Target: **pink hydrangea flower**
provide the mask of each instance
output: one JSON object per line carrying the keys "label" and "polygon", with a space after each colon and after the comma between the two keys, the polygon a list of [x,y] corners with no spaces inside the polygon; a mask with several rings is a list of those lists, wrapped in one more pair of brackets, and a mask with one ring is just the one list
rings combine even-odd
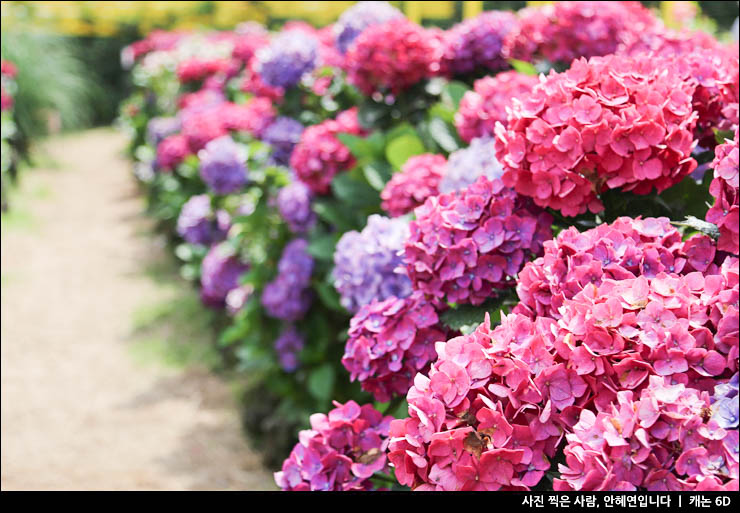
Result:
{"label": "pink hydrangea flower", "polygon": [[405,266],[414,288],[440,300],[445,299],[450,302],[480,304],[487,298],[495,296],[497,289],[514,286],[513,278],[529,258],[540,253],[543,242],[551,236],[551,216],[532,205],[529,201],[506,188],[500,180],[489,180],[485,177],[481,177],[466,190],[431,197],[415,211],[416,219],[410,223],[411,234],[405,244]]}
{"label": "pink hydrangea flower", "polygon": [[281,489],[293,491],[329,491],[372,490],[372,485],[369,479],[375,472],[383,471],[387,465],[385,450],[389,433],[390,416],[384,416],[370,405],[360,406],[351,400],[344,404],[334,402],[335,408],[327,414],[316,413],[310,417],[311,429],[299,432],[299,441],[283,464],[281,471],[275,473],[275,481]]}
{"label": "pink hydrangea flower", "polygon": [[158,169],[165,171],[171,171],[181,163],[191,152],[186,136],[179,134],[175,134],[167,137],[161,141],[157,147],[156,165]]}
{"label": "pink hydrangea flower", "polygon": [[374,300],[360,309],[350,321],[349,335],[342,363],[350,373],[350,379],[361,383],[363,389],[371,393],[379,403],[389,401],[393,395],[405,395],[412,384],[415,373],[428,371],[429,363],[436,358],[434,343],[448,339],[449,331],[440,324],[435,307],[418,292],[402,299],[391,297],[382,301]]}
{"label": "pink hydrangea flower", "polygon": [[357,108],[353,108],[339,114],[335,119],[326,121],[309,127],[303,132],[299,141],[292,152],[290,164],[299,179],[304,183],[316,194],[328,194],[333,177],[340,172],[350,169],[354,164],[355,160],[347,147],[335,136],[339,133],[346,133],[356,135],[364,134],[357,117]]}
{"label": "pink hydrangea flower", "polygon": [[369,26],[359,34],[345,54],[345,65],[348,75],[348,80],[368,96],[376,92],[396,94],[425,78],[438,73],[440,68],[440,60],[443,51],[441,38],[436,37],[429,31],[405,18],[397,18],[386,22]]}
{"label": "pink hydrangea flower", "polygon": [[210,76],[220,73],[226,72],[231,66],[231,61],[228,59],[216,59],[206,60],[195,58],[181,62],[176,69],[176,74],[180,83],[185,83],[201,81]]}
{"label": "pink hydrangea flower", "polygon": [[715,158],[712,164],[714,171],[714,178],[710,185],[710,192],[715,199],[715,204],[707,211],[706,220],[717,225],[720,231],[720,236],[718,242],[718,249],[737,255],[740,253],[740,247],[738,242],[740,229],[739,210],[740,193],[739,188],[739,172],[738,131],[736,128],[734,138],[716,147],[715,152]]}
{"label": "pink hydrangea flower", "polygon": [[508,119],[508,127],[496,124],[496,157],[506,168],[502,180],[521,194],[532,197],[538,206],[555,208],[567,216],[574,216],[589,210],[595,213],[604,209],[597,195],[607,189],[619,189],[645,195],[655,188],[660,192],[677,183],[694,170],[697,164],[691,157],[694,144],[692,135],[697,117],[692,106],[693,84],[659,66],[648,56],[628,57],[611,55],[573,61],[570,69],[562,74],[553,72],[520,101],[514,101]]}
{"label": "pink hydrangea flower", "polygon": [[439,191],[439,184],[444,174],[447,162],[443,155],[427,154],[410,157],[402,167],[400,173],[394,174],[381,193],[382,202],[381,207],[392,217],[397,217],[412,211],[429,197],[437,195]]}
{"label": "pink hydrangea flower", "polygon": [[475,138],[493,135],[496,122],[500,122],[506,126],[507,122],[507,110],[513,98],[519,98],[528,93],[539,81],[536,76],[528,75],[514,71],[507,71],[492,77],[485,77],[475,81],[473,90],[465,93],[460,103],[459,108],[455,115],[455,125],[461,138],[468,143]]}

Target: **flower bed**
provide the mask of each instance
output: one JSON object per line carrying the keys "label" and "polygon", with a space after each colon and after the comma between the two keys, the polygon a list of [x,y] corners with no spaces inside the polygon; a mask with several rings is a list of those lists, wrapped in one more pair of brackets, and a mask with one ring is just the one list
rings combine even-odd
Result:
{"label": "flower bed", "polygon": [[427,490],[736,490],[738,486],[738,171],[738,64],[732,50],[707,34],[677,37],[649,10],[632,3],[565,2],[517,13],[489,12],[446,30],[420,27],[386,4],[357,3],[335,25],[319,29],[291,21],[275,34],[249,23],[227,33],[153,33],[124,52],[138,90],[122,107],[122,119],[131,132],[130,152],[153,214],[171,236],[185,276],[199,287],[205,305],[223,311],[220,341],[227,358],[248,384],[244,422],[265,451],[280,488],[295,490],[370,490],[388,486]]}

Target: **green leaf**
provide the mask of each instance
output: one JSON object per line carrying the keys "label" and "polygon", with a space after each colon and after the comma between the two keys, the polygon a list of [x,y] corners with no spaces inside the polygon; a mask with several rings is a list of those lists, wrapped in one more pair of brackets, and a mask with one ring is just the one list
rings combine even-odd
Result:
{"label": "green leaf", "polygon": [[529,75],[538,75],[538,72],[534,65],[528,62],[523,61],[515,59],[509,59],[508,61],[513,68],[518,72]]}
{"label": "green leaf", "polygon": [[313,209],[321,219],[336,227],[341,232],[353,229],[354,225],[354,212],[349,210],[348,206],[341,203],[336,200],[320,198],[314,201],[313,205]]}
{"label": "green leaf", "polygon": [[315,238],[310,241],[307,247],[307,251],[315,258],[321,260],[330,261],[332,260],[337,240],[335,234],[326,234]]}
{"label": "green leaf", "polygon": [[374,207],[380,204],[380,199],[376,189],[372,187],[363,179],[359,179],[352,173],[340,173],[333,178],[331,185],[334,195],[345,203],[356,208]]}
{"label": "green leaf", "polygon": [[715,139],[718,144],[724,144],[728,140],[732,141],[734,138],[734,132],[730,130],[715,130]]}
{"label": "green leaf", "polygon": [[499,310],[504,307],[502,300],[491,299],[478,306],[468,305],[459,305],[455,308],[446,311],[440,315],[440,320],[448,327],[454,330],[471,331],[485,320],[485,314],[489,312],[492,323],[499,321]]}
{"label": "green leaf", "polygon": [[358,109],[358,121],[362,127],[368,130],[375,128],[382,119],[389,114],[390,110],[388,106],[368,99],[361,104]]}
{"label": "green leaf", "polygon": [[383,161],[374,161],[363,166],[363,174],[369,185],[378,191],[382,191],[392,175],[391,171],[387,163]]}
{"label": "green leaf", "polygon": [[400,169],[403,164],[412,156],[421,154],[425,152],[425,148],[419,136],[407,134],[396,138],[391,141],[386,148],[386,158],[395,169]]}
{"label": "green leaf", "polygon": [[330,309],[339,312],[346,313],[345,308],[341,305],[338,294],[335,289],[331,284],[324,282],[315,283],[314,288],[316,289],[323,304]]}
{"label": "green leaf", "polygon": [[436,143],[447,152],[452,152],[460,148],[460,146],[453,132],[448,124],[440,118],[433,118],[429,123],[429,132]]}
{"label": "green leaf", "polygon": [[338,133],[337,137],[344,145],[348,147],[353,156],[358,159],[361,159],[365,157],[371,157],[375,150],[366,138],[346,133]]}
{"label": "green leaf", "polygon": [[458,110],[460,102],[465,93],[470,89],[467,85],[462,82],[456,81],[450,81],[443,89],[441,97],[444,102],[453,105],[455,110]]}
{"label": "green leaf", "polygon": [[308,379],[308,389],[312,396],[319,400],[327,401],[331,398],[335,379],[334,370],[331,363],[326,363],[311,372]]}

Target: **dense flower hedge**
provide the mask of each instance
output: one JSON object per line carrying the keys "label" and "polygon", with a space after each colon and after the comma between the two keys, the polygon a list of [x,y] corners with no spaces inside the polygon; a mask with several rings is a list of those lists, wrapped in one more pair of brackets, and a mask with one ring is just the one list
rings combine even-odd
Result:
{"label": "dense flower hedge", "polygon": [[122,109],[138,177],[148,195],[150,212],[172,236],[184,275],[199,285],[204,304],[222,311],[220,342],[228,361],[249,378],[244,422],[263,448],[280,487],[289,490],[365,490],[408,487],[420,490],[730,490],[738,488],[738,50],[701,31],[672,32],[649,10],[634,2],[561,2],[515,13],[490,11],[445,30],[421,27],[384,2],[360,2],[323,30],[292,21],[276,34],[247,23],[228,33],[155,33],[124,51],[137,90]]}
{"label": "dense flower hedge", "polygon": [[0,72],[0,114],[1,118],[0,135],[0,180],[1,196],[0,200],[3,210],[8,209],[7,198],[7,190],[14,176],[14,171],[18,156],[13,140],[17,132],[16,126],[13,116],[14,96],[16,85],[14,79],[17,73],[15,65],[11,61],[2,60]]}

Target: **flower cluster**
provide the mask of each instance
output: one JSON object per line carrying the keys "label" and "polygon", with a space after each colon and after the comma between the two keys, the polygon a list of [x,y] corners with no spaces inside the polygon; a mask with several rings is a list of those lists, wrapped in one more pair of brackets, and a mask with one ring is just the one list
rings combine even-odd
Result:
{"label": "flower cluster", "polygon": [[0,110],[4,111],[12,109],[14,103],[14,99],[11,93],[6,89],[11,81],[14,80],[17,74],[17,67],[12,62],[5,60],[0,60]]}
{"label": "flower cluster", "polygon": [[299,141],[305,127],[298,121],[290,117],[280,116],[262,131],[261,136],[261,140],[266,143],[270,144],[273,150],[272,155],[272,159],[276,164],[287,166],[290,161],[290,157],[295,146]]}
{"label": "flower cluster", "polygon": [[225,238],[230,226],[230,217],[226,211],[220,210],[213,214],[210,197],[206,194],[192,196],[183,206],[177,221],[177,232],[188,243],[208,246]]}
{"label": "flower cluster", "polygon": [[349,338],[346,344],[342,363],[349,372],[351,381],[359,380],[363,389],[373,394],[376,401],[386,402],[396,395],[405,395],[411,387],[415,374],[428,371],[430,362],[436,359],[434,343],[447,340],[449,333],[440,323],[434,306],[419,292],[405,298],[390,297],[384,300],[375,300],[363,306],[350,321]]}
{"label": "flower cluster", "polygon": [[558,210],[568,217],[589,211],[596,213],[604,209],[597,195],[606,189],[618,188],[638,194],[647,194],[654,188],[660,192],[680,181],[694,170],[697,164],[690,156],[695,143],[692,135],[697,116],[692,107],[693,86],[667,70],[656,65],[653,59],[645,55],[630,57],[612,55],[574,61],[565,73],[552,73],[521,101],[514,101],[508,120],[508,128],[496,123],[496,155],[506,168],[502,180],[521,194],[532,197],[537,205]]}
{"label": "flower cluster", "polygon": [[402,167],[399,173],[394,174],[381,192],[382,208],[392,217],[398,217],[410,212],[423,203],[428,197],[437,195],[439,191],[439,184],[445,172],[447,161],[442,155],[430,154],[424,154],[410,157]]}
{"label": "flower cluster", "polygon": [[178,79],[181,83],[185,83],[201,81],[212,75],[225,72],[231,67],[231,61],[228,59],[211,59],[207,60],[195,58],[181,62],[178,66],[176,72]]}
{"label": "flower cluster", "polygon": [[598,285],[605,279],[617,280],[642,276],[651,278],[662,272],[673,273],[686,273],[694,271],[715,274],[717,270],[714,248],[707,237],[696,237],[684,243],[680,233],[667,218],[638,218],[620,217],[610,224],[603,224],[582,233],[574,227],[561,231],[556,238],[544,243],[544,255],[526,264],[519,274],[516,289],[520,302],[513,311],[533,317],[545,316],[559,319],[559,310],[566,300],[570,299],[588,284]]}
{"label": "flower cluster", "polygon": [[270,42],[266,31],[263,27],[259,26],[254,30],[250,29],[242,33],[237,33],[233,41],[232,58],[237,59],[246,64],[250,62],[260,48],[267,46]]}
{"label": "flower cluster", "polygon": [[305,341],[302,335],[297,331],[295,327],[291,325],[282,332],[274,344],[280,365],[287,372],[293,372],[299,367],[298,354],[304,346]]}
{"label": "flower cluster", "polygon": [[311,429],[299,432],[299,441],[283,464],[281,471],[275,473],[275,481],[283,490],[302,491],[329,491],[372,490],[372,485],[369,479],[375,472],[385,469],[387,465],[385,450],[391,416],[384,416],[370,405],[359,406],[356,402],[350,400],[343,405],[334,401],[335,408],[326,415],[318,413],[310,416]]}
{"label": "flower cluster", "polygon": [[420,26],[404,18],[397,18],[384,23],[369,26],[355,39],[346,54],[345,66],[348,73],[348,80],[368,96],[376,92],[397,94],[426,77],[437,74],[440,69],[440,60],[442,52],[441,40]]}
{"label": "flower cluster", "polygon": [[337,115],[336,119],[331,119],[309,127],[304,130],[298,143],[294,148],[290,160],[290,164],[299,179],[309,187],[315,194],[327,194],[333,177],[340,172],[350,169],[354,165],[355,160],[350,151],[336,136],[339,132],[355,135],[362,135],[363,131],[359,123],[357,115],[357,108],[352,108]]}
{"label": "flower cluster", "polygon": [[278,265],[278,274],[276,278],[265,286],[261,298],[262,304],[269,316],[290,322],[302,319],[312,304],[313,297],[310,287],[311,275],[313,271],[314,263],[313,259],[307,252],[308,242],[303,239],[295,239],[285,246]]}
{"label": "flower cluster", "polygon": [[636,2],[616,2],[578,1],[576,2],[557,2],[537,8],[530,8],[519,10],[519,23],[508,35],[505,42],[504,54],[508,57],[528,61],[539,59],[568,64],[574,59],[584,57],[602,56],[614,53],[623,44],[627,44],[658,23],[650,11]]}
{"label": "flower cluster", "polygon": [[383,23],[398,18],[402,18],[403,14],[398,10],[386,2],[366,1],[361,1],[344,11],[332,28],[335,35],[335,43],[337,48],[342,54],[346,53],[353,41],[369,26]]}
{"label": "flower cluster", "polygon": [[239,287],[239,279],[250,267],[242,262],[227,243],[213,245],[203,260],[201,268],[201,298],[204,304],[214,307],[223,307],[227,296],[230,291]]}
{"label": "flower cluster", "polygon": [[507,123],[507,109],[514,98],[520,99],[531,90],[539,81],[538,77],[514,71],[501,72],[493,77],[484,77],[474,82],[473,90],[466,92],[460,102],[459,108],[455,115],[455,125],[461,138],[466,142],[478,137],[493,136],[496,122],[501,122],[505,127]]}
{"label": "flower cluster", "polygon": [[281,101],[284,95],[284,89],[281,87],[274,87],[269,85],[264,82],[259,72],[259,61],[255,55],[246,65],[241,78],[241,90],[245,92],[250,93],[258,97],[265,97],[277,103]]}
{"label": "flower cluster", "polygon": [[147,142],[156,148],[166,137],[178,133],[181,127],[181,122],[179,118],[175,117],[154,117],[147,123]]}
{"label": "flower cluster", "polygon": [[506,11],[489,11],[455,25],[444,36],[444,53],[442,58],[441,67],[447,73],[454,75],[467,74],[477,71],[496,72],[509,68],[508,63],[502,54],[504,38],[518,24],[515,15]]}
{"label": "flower cluster", "polygon": [[228,194],[238,191],[247,183],[247,169],[246,165],[247,151],[243,145],[235,142],[230,136],[226,135],[208,142],[202,150],[197,153],[200,160],[200,175],[210,190],[217,194]]}
{"label": "flower cluster", "polygon": [[304,74],[313,70],[317,63],[318,50],[319,42],[315,36],[305,31],[295,29],[293,30],[285,30],[272,39],[269,45],[258,50],[256,55],[258,62],[258,71],[265,84],[274,87],[288,88],[297,85]]}
{"label": "flower cluster", "polygon": [[462,191],[432,197],[415,210],[416,220],[410,222],[411,234],[405,242],[404,260],[413,288],[439,299],[445,299],[449,302],[481,304],[485,299],[496,295],[496,289],[513,286],[515,276],[530,257],[541,253],[543,242],[551,237],[551,216],[532,205],[528,199],[519,196],[500,181],[480,177],[474,184]]}
{"label": "flower cluster", "polygon": [[316,216],[312,209],[312,203],[313,195],[310,189],[302,182],[298,181],[294,181],[279,190],[276,201],[278,210],[290,229],[294,233],[305,233],[313,226],[316,220]]}
{"label": "flower cluster", "polygon": [[349,311],[354,313],[373,300],[383,300],[390,297],[404,298],[411,293],[411,284],[408,277],[402,271],[403,258],[399,254],[409,233],[407,221],[400,219],[391,219],[375,214],[368,217],[367,225],[361,232],[349,231],[342,236],[336,246],[334,256],[334,268],[332,274],[334,285],[341,297],[341,304]]}
{"label": "flower cluster", "polygon": [[714,171],[714,178],[711,183],[709,191],[715,199],[715,203],[707,213],[706,219],[718,226],[720,233],[718,244],[718,249],[737,255],[740,253],[739,239],[740,225],[740,207],[739,170],[738,129],[735,129],[734,139],[718,146],[715,150],[715,158],[712,164]]}
{"label": "flower cluster", "polygon": [[161,170],[166,171],[174,170],[191,152],[186,135],[174,134],[164,138],[158,145],[156,151],[156,167]]}
{"label": "flower cluster", "polygon": [[714,387],[714,393],[711,399],[712,405],[712,419],[716,421],[719,426],[724,429],[738,429],[739,423],[739,409],[740,403],[738,400],[738,375],[737,371],[728,382],[719,384]]}
{"label": "flower cluster", "polygon": [[462,190],[473,184],[480,176],[484,176],[490,180],[501,178],[504,170],[502,165],[494,157],[495,149],[493,139],[486,137],[473,139],[470,143],[469,147],[458,150],[450,154],[444,174],[439,184],[439,192],[448,193]]}
{"label": "flower cluster", "polygon": [[258,138],[262,137],[265,130],[275,122],[275,109],[270,99],[262,97],[256,97],[251,99],[246,104],[238,104],[227,102],[220,105],[218,112],[224,129],[230,131],[241,131],[246,132],[254,137]]}

